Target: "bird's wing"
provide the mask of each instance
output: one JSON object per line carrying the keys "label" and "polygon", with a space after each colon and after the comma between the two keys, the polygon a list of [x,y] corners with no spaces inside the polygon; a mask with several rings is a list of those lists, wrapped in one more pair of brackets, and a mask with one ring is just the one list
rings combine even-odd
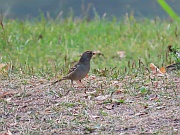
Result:
{"label": "bird's wing", "polygon": [[54,84],[63,80],[69,79],[68,78],[72,73],[76,71],[79,66],[78,62],[74,67],[70,68],[70,69],[67,76],[65,76],[59,80],[56,81],[51,84]]}
{"label": "bird's wing", "polygon": [[75,66],[74,64],[74,67],[70,68],[69,72],[67,73],[69,74],[75,71],[76,71],[79,66],[78,62]]}

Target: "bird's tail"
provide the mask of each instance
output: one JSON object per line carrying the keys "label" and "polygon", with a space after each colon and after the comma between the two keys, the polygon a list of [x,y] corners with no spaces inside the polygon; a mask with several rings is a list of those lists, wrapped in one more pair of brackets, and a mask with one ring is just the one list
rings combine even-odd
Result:
{"label": "bird's tail", "polygon": [[67,78],[68,77],[64,77],[52,83],[53,84],[54,84],[63,80],[66,80]]}

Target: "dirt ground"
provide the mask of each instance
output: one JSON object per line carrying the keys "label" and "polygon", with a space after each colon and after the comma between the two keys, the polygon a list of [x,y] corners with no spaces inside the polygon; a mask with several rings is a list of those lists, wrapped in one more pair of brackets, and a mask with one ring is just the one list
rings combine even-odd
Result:
{"label": "dirt ground", "polygon": [[70,84],[71,84],[69,80],[63,81],[53,85],[46,79],[35,77],[31,77],[18,79],[15,77],[10,80],[5,79],[1,79],[0,86],[0,134],[8,134],[12,133],[13,135],[26,134],[31,134],[36,135],[40,134],[44,135],[69,134],[129,134],[165,134],[169,135],[176,134],[180,134],[180,109],[179,105],[180,91],[180,77],[173,75],[169,75],[161,77],[149,75],[140,76],[127,76],[122,79],[112,79],[105,77],[90,76],[82,81],[86,86],[86,94],[84,93],[85,88],[80,87],[81,85],[75,83],[74,89]]}

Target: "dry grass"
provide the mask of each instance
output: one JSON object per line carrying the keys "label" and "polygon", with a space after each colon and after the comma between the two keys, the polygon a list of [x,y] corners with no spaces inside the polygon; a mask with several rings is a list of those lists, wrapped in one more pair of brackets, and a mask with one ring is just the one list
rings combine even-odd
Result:
{"label": "dry grass", "polygon": [[72,88],[69,81],[64,81],[54,85],[48,85],[51,83],[44,78],[31,77],[20,79],[13,77],[10,82],[5,79],[1,81],[0,92],[0,126],[0,133],[5,133],[8,129],[13,135],[20,134],[86,134],[90,133],[95,134],[154,134],[179,134],[180,120],[179,96],[180,94],[180,78],[173,74],[162,77],[158,77],[147,73],[143,75],[138,74],[135,76],[127,76],[117,79],[112,79],[105,77],[101,77],[89,76],[89,78],[84,79],[83,83],[88,87],[87,94],[84,94],[84,88],[79,88],[79,85],[75,85],[75,88]]}

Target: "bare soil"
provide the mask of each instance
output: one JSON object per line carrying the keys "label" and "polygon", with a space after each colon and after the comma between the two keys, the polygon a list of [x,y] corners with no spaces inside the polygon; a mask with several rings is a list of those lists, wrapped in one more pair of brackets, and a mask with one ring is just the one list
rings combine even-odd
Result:
{"label": "bare soil", "polygon": [[90,76],[82,80],[83,84],[86,85],[86,94],[84,93],[85,89],[81,87],[81,85],[74,83],[75,85],[73,89],[69,80],[63,81],[53,85],[47,80],[42,78],[32,77],[20,79],[14,78],[10,81],[6,79],[1,79],[0,86],[0,134],[4,134],[9,130],[13,135],[26,134],[34,134],[32,135],[40,134],[44,135],[69,134],[139,134],[168,134],[166,135],[175,134],[180,134],[180,109],[179,105],[180,91],[180,77],[173,75],[167,75],[160,77],[149,74],[149,75],[131,77],[127,76],[122,79],[112,79],[105,77],[100,77]]}

